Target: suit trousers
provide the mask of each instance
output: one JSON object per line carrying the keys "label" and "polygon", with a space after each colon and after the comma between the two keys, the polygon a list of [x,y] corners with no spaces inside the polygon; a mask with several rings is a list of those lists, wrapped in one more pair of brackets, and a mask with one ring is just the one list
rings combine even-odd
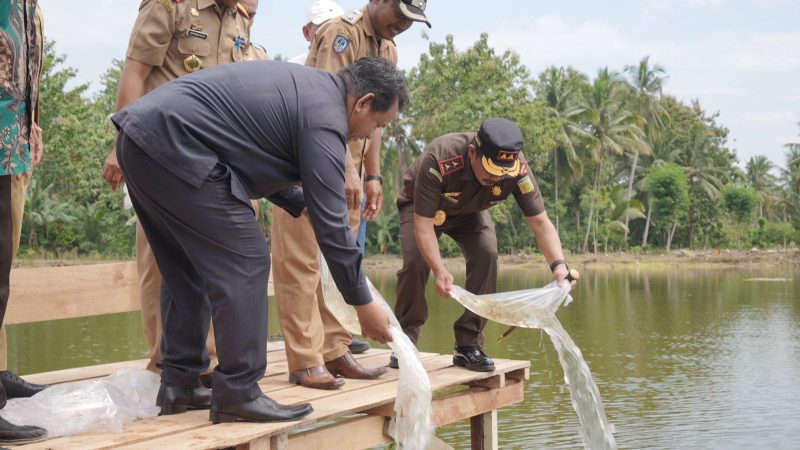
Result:
{"label": "suit trousers", "polygon": [[[10,286],[10,274],[13,255],[12,216],[11,183],[12,176],[4,175],[0,177],[0,325],[3,324],[8,301]],[[6,392],[0,382],[0,410],[6,405],[7,399]]]}
{"label": "suit trousers", "polygon": [[[19,248],[21,235],[21,228],[24,215],[24,209],[27,190],[32,176],[32,172],[26,172],[20,177],[10,176],[11,180],[11,195],[10,199],[11,205],[12,235],[12,260],[15,258]],[[8,369],[8,353],[6,329],[5,325],[0,325],[0,371]]]}
{"label": "suit trousers", "polygon": [[266,373],[267,314],[266,296],[270,261],[266,241],[249,202],[238,199],[231,191],[234,174],[225,164],[217,164],[205,182],[198,189],[184,182],[153,159],[122,131],[117,144],[118,157],[138,216],[163,276],[161,306],[163,328],[161,372],[162,382],[179,387],[194,387],[198,385],[198,376],[210,365],[206,346],[210,320],[214,322],[219,363],[213,371],[213,400],[220,405],[245,403],[256,398],[263,393],[257,383]]}
{"label": "suit trousers", "polygon": [[310,221],[306,213],[296,219],[281,208],[273,207],[272,226],[272,255],[274,262],[273,283],[281,331],[284,337],[288,366],[290,372],[321,365],[345,354],[352,339],[350,334],[340,323],[326,306],[322,292],[319,269],[320,253]]}
{"label": "suit trousers", "polygon": [[[144,334],[148,348],[147,356],[149,359],[146,368],[156,373],[161,373],[158,364],[162,358],[161,349],[162,329],[160,303],[162,284],[162,276],[151,248],[141,224],[137,220],[136,229],[136,253],[140,292],[140,301]],[[203,374],[211,373],[217,364],[216,348],[212,326],[209,331],[207,339],[207,348],[210,358],[210,365],[204,370]]]}
{"label": "suit trousers", "polygon": [[[463,252],[466,262],[466,290],[477,295],[487,294],[496,292],[497,276],[497,243],[494,225],[487,210],[461,216],[448,217],[443,225],[434,228],[438,239],[444,232],[456,241]],[[395,313],[403,330],[415,344],[419,341],[420,330],[428,318],[428,308],[424,290],[430,274],[430,268],[419,251],[415,237],[413,215],[413,203],[399,208],[400,234],[403,252],[403,267],[397,273],[397,301],[395,307]],[[463,313],[454,324],[455,341],[457,346],[482,346],[484,341],[483,330],[487,320],[465,308]]]}

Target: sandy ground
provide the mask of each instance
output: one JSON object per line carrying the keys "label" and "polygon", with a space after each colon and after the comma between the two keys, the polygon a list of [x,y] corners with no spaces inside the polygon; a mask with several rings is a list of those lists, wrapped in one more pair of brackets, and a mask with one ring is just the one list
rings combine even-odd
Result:
{"label": "sandy ground", "polygon": [[[594,270],[613,269],[621,267],[635,267],[639,269],[698,268],[779,268],[786,270],[800,270],[800,248],[782,250],[717,250],[699,251],[679,250],[668,252],[642,254],[620,253],[578,254],[566,256],[572,267],[580,270],[590,268]],[[110,263],[119,261],[112,259],[104,260],[83,258],[48,259],[18,258],[14,263],[14,267],[52,267],[85,264]],[[539,254],[500,255],[500,267],[545,267],[545,259]],[[365,267],[370,270],[398,270],[402,264],[401,256],[369,256],[365,261]],[[446,266],[456,269],[465,267],[463,257],[445,259]]]}
{"label": "sandy ground", "polygon": [[[666,269],[678,267],[685,268],[780,268],[784,270],[800,270],[800,249],[790,249],[786,250],[717,250],[699,251],[679,250],[668,252],[642,254],[636,255],[628,253],[588,254],[574,254],[566,257],[572,268],[597,270],[612,269],[623,267],[635,267],[639,269]],[[538,254],[520,254],[516,255],[500,255],[500,267],[528,267],[545,266],[545,258]],[[398,270],[403,263],[399,256],[374,256],[366,259],[365,266],[372,270]],[[445,264],[450,268],[464,267],[463,257],[445,259]]]}

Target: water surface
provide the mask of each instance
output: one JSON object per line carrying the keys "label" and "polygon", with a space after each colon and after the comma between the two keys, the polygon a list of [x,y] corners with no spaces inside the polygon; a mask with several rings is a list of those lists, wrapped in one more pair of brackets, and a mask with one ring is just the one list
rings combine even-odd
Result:
{"label": "water surface", "polygon": [[[578,288],[573,292],[575,302],[559,311],[558,318],[581,350],[599,386],[609,421],[616,427],[615,438],[620,448],[699,449],[800,449],[800,273],[781,275],[785,280],[773,280],[773,273],[719,269],[683,271],[584,271]],[[532,368],[523,403],[499,411],[499,439],[501,448],[580,448],[579,422],[571,404],[557,356],[548,337],[539,330],[518,330],[498,345],[495,340],[506,327],[490,323],[486,331],[486,349],[491,357],[531,360]],[[9,366],[22,374],[143,357],[145,349],[138,313],[9,326]],[[424,327],[419,347],[427,351],[451,354],[453,343],[452,324],[462,310],[456,302],[438,299],[429,285],[430,322]],[[506,270],[498,277],[501,291],[539,287],[550,281],[544,271]],[[469,448],[469,425],[463,422],[439,429],[439,436],[455,448]],[[371,273],[372,280],[391,304],[395,299],[393,271]],[[270,305],[270,332],[278,332],[274,305]],[[456,274],[457,282],[463,285],[463,274]]]}

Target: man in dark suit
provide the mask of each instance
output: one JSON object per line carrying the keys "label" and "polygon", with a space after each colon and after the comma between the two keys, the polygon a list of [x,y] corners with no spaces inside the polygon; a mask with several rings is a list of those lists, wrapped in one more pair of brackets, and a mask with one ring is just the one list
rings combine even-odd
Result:
{"label": "man in dark suit", "polygon": [[[165,414],[210,407],[212,422],[294,420],[312,412],[310,405],[282,406],[265,396],[257,384],[266,371],[267,308],[265,302],[270,261],[265,241],[248,200],[270,195],[303,182],[303,195],[319,246],[346,301],[355,307],[365,335],[384,343],[390,340],[388,316],[372,301],[361,267],[361,253],[350,230],[344,190],[344,158],[347,139],[369,136],[376,128],[386,126],[409,99],[405,79],[388,61],[366,57],[335,75],[298,65],[275,62],[251,62],[208,69],[165,84],[113,116],[113,120],[120,130],[117,152],[138,217],[151,244],[164,279],[161,308],[164,331],[162,385],[157,402]],[[213,315],[219,362],[213,373],[213,399],[196,379],[209,362],[204,344],[209,320]]]}

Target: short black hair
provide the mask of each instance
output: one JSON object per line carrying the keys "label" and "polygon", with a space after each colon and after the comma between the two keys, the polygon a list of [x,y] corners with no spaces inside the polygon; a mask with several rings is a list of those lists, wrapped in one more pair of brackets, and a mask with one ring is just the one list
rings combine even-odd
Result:
{"label": "short black hair", "polygon": [[398,104],[401,111],[409,101],[409,95],[406,78],[402,72],[385,59],[377,57],[366,57],[358,60],[351,65],[341,70],[339,74],[345,81],[347,94],[361,97],[370,93],[375,95],[371,110],[375,112],[384,112],[389,110],[397,100]]}

